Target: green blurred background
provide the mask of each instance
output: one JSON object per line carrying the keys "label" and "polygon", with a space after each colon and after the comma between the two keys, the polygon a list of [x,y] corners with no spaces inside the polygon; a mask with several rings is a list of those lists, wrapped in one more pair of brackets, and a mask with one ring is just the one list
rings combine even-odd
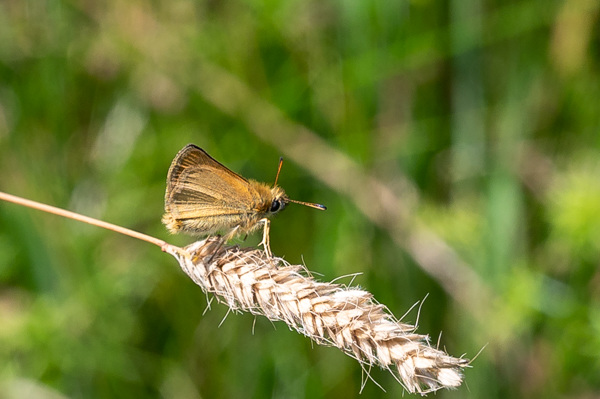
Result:
{"label": "green blurred background", "polygon": [[[165,176],[172,157],[187,143],[196,143],[233,170],[260,181],[273,182],[279,155],[286,158],[279,183],[292,198],[327,204],[327,213],[292,205],[271,223],[272,251],[293,263],[304,263],[323,280],[362,273],[339,281],[362,286],[399,317],[428,294],[418,316],[415,309],[403,318],[424,332],[454,356],[478,356],[459,390],[438,392],[438,398],[600,398],[600,2],[593,0],[552,1],[398,0],[324,1],[161,1],[3,0],[0,4],[0,190],[94,216],[180,244],[192,242],[190,237],[170,237],[161,224]],[[0,398],[111,398],[115,397],[214,398],[346,398],[358,396],[364,376],[357,362],[333,348],[318,347],[285,326],[246,314],[229,314],[225,306],[212,302],[180,270],[175,260],[152,245],[87,225],[0,202]],[[387,371],[372,370],[371,375],[388,393],[367,380],[361,397],[400,397],[403,390]],[[245,241],[248,246],[259,242],[257,234]]]}

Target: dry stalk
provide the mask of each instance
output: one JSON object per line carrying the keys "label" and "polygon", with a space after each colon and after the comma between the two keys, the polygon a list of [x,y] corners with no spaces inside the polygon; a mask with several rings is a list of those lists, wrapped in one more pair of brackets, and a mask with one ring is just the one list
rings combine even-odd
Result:
{"label": "dry stalk", "polygon": [[[414,326],[400,322],[382,305],[376,302],[370,293],[353,287],[315,281],[302,266],[287,264],[282,258],[269,258],[262,250],[224,246],[221,239],[215,237],[194,243],[184,248],[177,247],[151,236],[72,212],[5,193],[0,192],[0,200],[6,201],[94,225],[152,243],[176,258],[184,272],[206,292],[213,293],[233,310],[246,311],[275,320],[283,321],[289,326],[320,344],[337,347],[350,356],[358,360],[367,371],[373,364],[388,369],[409,392],[425,394],[443,388],[457,388],[462,382],[462,369],[469,366],[469,359],[452,357],[429,344],[429,336],[416,334]],[[391,365],[397,366],[398,374],[394,374]]]}
{"label": "dry stalk", "polygon": [[281,258],[269,259],[262,250],[224,246],[218,238],[209,238],[181,248],[166,244],[162,249],[176,258],[184,272],[206,292],[215,294],[218,300],[236,311],[244,311],[263,316],[275,321],[281,321],[319,344],[337,347],[347,354],[357,359],[367,371],[373,364],[390,370],[394,364],[399,372],[394,376],[409,392],[425,394],[443,388],[457,388],[462,382],[462,368],[469,366],[469,359],[452,357],[440,350],[430,346],[428,336],[415,333],[415,327],[396,320],[383,305],[376,302],[371,294],[360,289],[331,283],[319,282],[310,277],[302,266],[288,264]]}

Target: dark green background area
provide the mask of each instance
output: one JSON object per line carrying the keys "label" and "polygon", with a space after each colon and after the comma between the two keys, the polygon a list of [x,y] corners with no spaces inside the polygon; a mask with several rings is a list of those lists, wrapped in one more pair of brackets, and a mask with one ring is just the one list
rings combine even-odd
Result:
{"label": "dark green background area", "polygon": [[[293,263],[303,263],[320,279],[358,285],[369,291],[398,317],[427,295],[424,305],[403,317],[437,342],[452,355],[473,357],[483,348],[458,391],[440,391],[435,398],[591,398],[600,396],[600,2],[591,0],[553,1],[224,1],[111,1],[7,0],[0,2],[0,190],[89,215],[183,245],[194,239],[168,235],[161,223],[166,172],[174,155],[187,143],[196,143],[237,173],[265,182],[273,182],[279,156],[286,158],[279,183],[293,199],[327,204],[327,212],[291,205],[272,221],[271,244],[274,253]],[[285,325],[247,314],[228,314],[227,308],[208,297],[183,274],[174,260],[154,246],[98,228],[0,202],[0,398],[103,398],[126,397],[203,398],[349,398],[358,396],[365,376],[357,362],[336,349],[317,346]],[[370,374],[388,393],[367,380],[361,397],[400,397],[403,390],[390,373],[375,368]],[[252,235],[243,244],[256,245],[260,235]]]}

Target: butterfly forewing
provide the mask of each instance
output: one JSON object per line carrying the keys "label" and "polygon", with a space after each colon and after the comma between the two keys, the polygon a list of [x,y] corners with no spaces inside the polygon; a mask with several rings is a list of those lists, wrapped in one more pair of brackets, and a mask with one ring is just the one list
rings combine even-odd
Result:
{"label": "butterfly forewing", "polygon": [[170,213],[176,218],[180,219],[197,218],[200,213],[203,217],[224,216],[238,214],[248,211],[248,204],[252,202],[252,190],[247,180],[241,176],[233,172],[208,155],[205,151],[194,145],[188,145],[178,153],[170,168],[168,176],[168,187],[165,200],[165,210]]}

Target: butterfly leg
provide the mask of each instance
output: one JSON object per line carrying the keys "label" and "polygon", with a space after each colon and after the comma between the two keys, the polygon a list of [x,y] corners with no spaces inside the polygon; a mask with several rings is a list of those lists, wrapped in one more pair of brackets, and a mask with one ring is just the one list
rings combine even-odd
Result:
{"label": "butterfly leg", "polygon": [[223,241],[226,242],[232,239],[238,234],[238,229],[239,231],[240,227],[239,225],[235,227],[229,232],[223,236]]}
{"label": "butterfly leg", "polygon": [[237,226],[230,231],[230,232],[223,236],[218,236],[220,240],[218,245],[209,260],[209,264],[213,259],[217,252],[221,249],[222,245],[231,239],[235,236],[240,227],[241,226]]}
{"label": "butterfly leg", "polygon": [[259,221],[260,223],[261,221],[264,225],[263,234],[263,238],[259,246],[261,245],[263,246],[268,258],[273,258],[272,253],[270,249],[270,241],[269,237],[270,227],[270,220],[266,218],[264,218]]}

